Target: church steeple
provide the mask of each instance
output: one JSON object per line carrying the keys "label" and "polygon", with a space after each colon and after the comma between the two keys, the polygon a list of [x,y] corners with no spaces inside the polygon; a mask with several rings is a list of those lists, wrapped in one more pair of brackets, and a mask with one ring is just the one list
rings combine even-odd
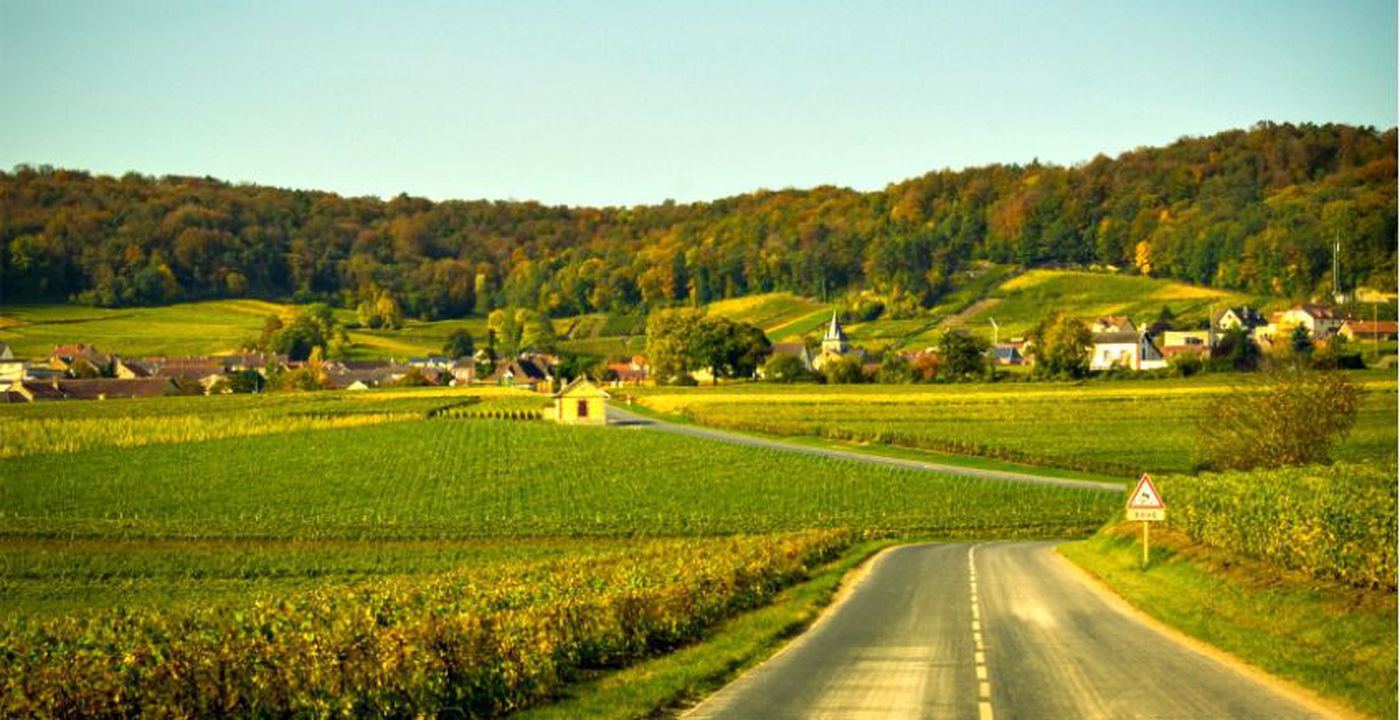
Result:
{"label": "church steeple", "polygon": [[848,352],[849,348],[846,337],[840,323],[836,312],[833,310],[832,318],[822,341],[822,351],[842,354]]}

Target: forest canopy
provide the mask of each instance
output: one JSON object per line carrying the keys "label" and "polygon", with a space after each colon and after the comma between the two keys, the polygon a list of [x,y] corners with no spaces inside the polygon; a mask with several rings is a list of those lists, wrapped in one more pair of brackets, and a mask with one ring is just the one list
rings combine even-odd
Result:
{"label": "forest canopy", "polygon": [[1265,124],[1092,160],[1070,167],[1033,163],[937,171],[869,193],[825,186],[807,190],[759,191],[709,202],[629,207],[552,207],[533,202],[433,201],[403,195],[387,200],[223,182],[209,178],[93,175],[82,171],[22,166],[0,176],[0,302],[68,301],[105,306],[157,304],[198,299],[246,297],[328,303],[391,318],[378,307],[425,319],[484,315],[503,307],[531,308],[549,316],[698,304],[754,293],[780,290],[827,298],[852,290],[867,291],[898,307],[932,306],[960,265],[977,259],[1030,266],[1099,265],[1252,293],[1301,298],[1331,290],[1331,246],[1342,243],[1342,286],[1393,287],[1396,270],[1396,131],[1347,126]]}

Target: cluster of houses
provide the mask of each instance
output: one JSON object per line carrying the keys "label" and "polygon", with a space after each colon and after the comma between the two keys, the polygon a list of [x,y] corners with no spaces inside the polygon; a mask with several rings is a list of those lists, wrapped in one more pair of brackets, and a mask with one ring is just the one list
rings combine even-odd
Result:
{"label": "cluster of houses", "polygon": [[[46,359],[17,360],[8,346],[0,343],[0,403],[29,402],[44,400],[128,398],[183,394],[209,394],[234,391],[235,377],[255,372],[259,378],[305,365],[271,353],[242,353],[217,356],[131,359],[103,352],[87,344],[56,346]],[[1265,316],[1253,307],[1233,307],[1214,315],[1206,329],[1178,330],[1160,326],[1142,328],[1123,316],[1100,317],[1088,324],[1092,339],[1090,370],[1152,370],[1166,367],[1170,358],[1181,353],[1209,354],[1227,332],[1239,329],[1264,350],[1292,342],[1299,327],[1318,344],[1339,335],[1351,342],[1396,341],[1396,321],[1363,321],[1345,317],[1327,305],[1303,304]],[[332,389],[358,390],[410,383],[445,386],[496,385],[552,393],[563,384],[558,371],[560,359],[554,354],[530,352],[496,360],[479,351],[474,357],[423,356],[403,360],[343,360],[322,362],[323,384]],[[805,369],[818,372],[837,359],[855,358],[871,376],[880,366],[869,361],[864,350],[851,344],[834,313],[818,346],[784,342],[773,345],[772,354],[796,356]],[[609,364],[603,377],[615,387],[649,383],[651,371],[644,356]],[[1033,356],[1024,340],[995,344],[990,351],[992,361],[1003,366],[1032,364]],[[561,418],[567,413],[575,421],[592,417],[580,404],[566,413],[562,407],[555,409]],[[591,385],[573,388],[574,393],[602,392]],[[905,352],[912,362],[931,351]]]}
{"label": "cluster of houses", "polygon": [[[1338,335],[1352,342],[1393,341],[1397,339],[1397,323],[1393,321],[1363,321],[1343,316],[1332,307],[1314,304],[1303,304],[1265,316],[1257,309],[1245,306],[1229,308],[1213,315],[1206,329],[1178,330],[1163,326],[1141,327],[1125,316],[1104,316],[1087,323],[1091,334],[1090,370],[1101,371],[1116,369],[1139,371],[1166,368],[1170,357],[1183,353],[1209,354],[1230,330],[1240,329],[1264,351],[1290,342],[1300,326],[1315,343],[1323,343]],[[771,350],[776,355],[791,355],[798,358],[805,370],[818,371],[837,358],[856,357],[867,374],[873,375],[879,366],[869,362],[863,349],[850,345],[837,316],[833,314],[819,346],[811,349],[805,343],[777,343]],[[990,349],[991,361],[1000,366],[1033,365],[1034,358],[1027,340],[1016,339],[1010,342],[996,343]],[[933,351],[929,349],[903,352],[907,360],[915,361]]]}
{"label": "cluster of houses", "polygon": [[[299,369],[307,364],[273,353],[241,353],[217,356],[128,358],[104,352],[88,344],[56,346],[46,359],[18,360],[8,346],[0,343],[0,403],[29,402],[48,400],[155,397],[182,394],[213,394],[234,391],[240,375],[252,373],[265,380],[271,374]],[[320,365],[324,385],[330,389],[360,390],[403,384],[454,386],[483,384],[513,387],[551,393],[558,385],[558,356],[544,353],[524,353],[492,362],[485,356],[454,358],[443,356],[410,357],[405,360],[329,360]],[[636,357],[631,364],[624,364],[618,374],[638,383],[646,377],[645,360]]]}

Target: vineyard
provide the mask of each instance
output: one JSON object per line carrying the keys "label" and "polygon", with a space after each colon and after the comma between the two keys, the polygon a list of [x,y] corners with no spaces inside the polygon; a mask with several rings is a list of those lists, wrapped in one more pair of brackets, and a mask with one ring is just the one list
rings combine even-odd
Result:
{"label": "vineyard", "polygon": [[519,390],[428,388],[277,396],[182,397],[0,407],[0,664],[0,716],[259,715],[404,715],[428,706],[465,717],[492,716],[546,701],[572,680],[692,642],[723,619],[758,605],[867,536],[1050,537],[1088,534],[1110,516],[1118,500],[1112,493],[947,476],[622,428],[567,428],[538,420],[549,399]]}
{"label": "vineyard", "polygon": [[1028,486],[869,465],[671,435],[611,428],[566,428],[547,423],[452,419],[415,419],[369,426],[223,438],[210,441],[29,455],[0,460],[0,532],[7,536],[154,537],[446,538],[573,535],[609,536],[756,533],[819,528],[842,528],[887,533],[1057,536],[1090,532],[1107,517],[1115,500],[1104,493],[1045,486]]}
{"label": "vineyard", "polygon": [[[895,389],[885,386],[782,386],[762,385],[685,389],[656,388],[639,396],[643,404],[658,411],[682,415],[705,425],[791,436],[801,435],[840,440],[887,444],[1131,477],[1143,471],[1192,472],[1197,464],[1197,419],[1211,398],[1237,391],[1228,377],[1185,380],[1170,380],[1076,384],[991,384],[912,386]],[[1395,382],[1393,374],[1369,373],[1361,375],[1366,392],[1356,426],[1337,454],[1343,459],[1394,456],[1397,439]]]}
{"label": "vineyard", "polygon": [[1360,586],[1395,590],[1397,570],[1397,493],[1395,464],[1371,463],[1329,466],[1166,477],[1158,480],[1159,489],[1172,500],[1168,524],[1207,544],[1318,577]]}
{"label": "vineyard", "polygon": [[692,641],[716,621],[759,604],[814,566],[835,557],[850,540],[847,534],[828,532],[785,536],[637,542],[626,548],[590,552],[586,547],[562,560],[463,567],[434,577],[393,578],[291,593],[278,600],[231,606],[219,603],[157,610],[125,608],[12,624],[0,637],[6,675],[0,689],[0,715],[62,717],[161,714],[193,717],[292,715],[403,716],[430,709],[465,717],[495,716],[542,701],[582,671],[612,667]]}

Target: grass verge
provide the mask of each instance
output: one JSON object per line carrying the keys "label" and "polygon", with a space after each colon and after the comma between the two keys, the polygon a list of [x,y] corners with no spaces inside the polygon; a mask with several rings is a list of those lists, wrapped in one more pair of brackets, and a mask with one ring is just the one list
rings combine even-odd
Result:
{"label": "grass verge", "polygon": [[1164,623],[1270,673],[1296,683],[1320,695],[1373,717],[1397,717],[1397,596],[1392,592],[1362,590],[1323,582],[1193,542],[1180,533],[1154,529],[1149,569],[1140,571],[1141,547],[1137,542],[1137,523],[1108,528],[1088,540],[1061,545],[1060,553],[1098,578],[1131,604]]}
{"label": "grass verge", "polygon": [[512,717],[534,720],[638,718],[655,716],[667,709],[679,707],[704,696],[770,656],[791,638],[808,628],[832,600],[848,572],[884,548],[897,543],[891,540],[860,542],[835,561],[813,570],[811,579],[778,593],[770,605],[720,623],[707,640],[629,667],[582,680],[568,687],[555,703],[527,710]]}

